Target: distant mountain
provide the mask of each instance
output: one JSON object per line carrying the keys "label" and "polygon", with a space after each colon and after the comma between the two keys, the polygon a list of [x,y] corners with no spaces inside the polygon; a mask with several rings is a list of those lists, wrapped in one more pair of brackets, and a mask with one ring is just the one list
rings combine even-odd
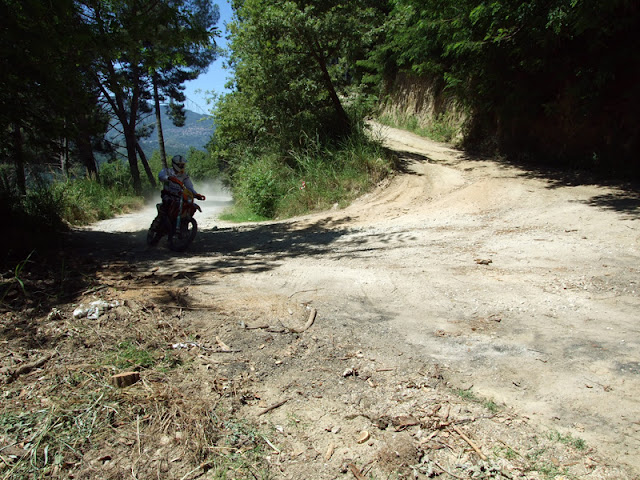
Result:
{"label": "distant mountain", "polygon": [[[199,114],[188,110],[186,112],[186,121],[184,127],[175,127],[166,113],[163,107],[161,116],[166,151],[168,156],[179,154],[186,154],[190,147],[202,150],[210,139],[215,129],[211,116]],[[153,133],[145,139],[141,139],[140,143],[147,156],[150,157],[154,151],[159,149],[156,129],[154,128]],[[146,124],[153,124],[155,127],[155,115],[152,115],[142,123]]]}

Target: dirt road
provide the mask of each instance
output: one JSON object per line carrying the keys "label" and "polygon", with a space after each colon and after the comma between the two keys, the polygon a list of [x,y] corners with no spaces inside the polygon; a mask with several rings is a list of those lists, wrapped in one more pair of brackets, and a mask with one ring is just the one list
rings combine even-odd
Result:
{"label": "dirt road", "polygon": [[[229,321],[209,327],[206,313],[193,321],[237,346],[256,334],[245,328],[250,323],[303,323],[312,307],[318,314],[304,341],[270,353],[269,366],[257,381],[262,398],[277,398],[295,388],[316,392],[274,411],[274,423],[294,414],[308,425],[305,442],[319,442],[341,423],[342,434],[367,425],[345,426],[344,408],[359,414],[388,410],[390,399],[404,394],[390,387],[370,397],[359,391],[342,371],[321,382],[323,368],[333,370],[334,355],[310,355],[324,345],[345,352],[342,364],[374,382],[386,372],[416,382],[435,367],[450,388],[509,410],[524,426],[584,440],[609,466],[631,470],[587,478],[632,478],[640,472],[640,195],[635,191],[506,165],[496,160],[468,158],[457,151],[398,130],[376,127],[390,148],[398,152],[403,172],[347,208],[280,222],[233,226],[200,215],[200,232],[189,252],[179,257],[163,247],[148,251],[142,240],[152,214],[128,227],[111,220],[90,227],[108,240],[116,232],[130,232],[123,243],[102,244],[135,263],[140,271],[156,269],[157,274],[178,272],[194,303],[214,305]],[[314,466],[318,478],[336,478],[322,474],[321,461]],[[255,341],[254,349],[269,343],[268,336]],[[208,199],[203,205],[205,213],[215,211]],[[220,207],[229,202],[223,195],[215,200]]]}

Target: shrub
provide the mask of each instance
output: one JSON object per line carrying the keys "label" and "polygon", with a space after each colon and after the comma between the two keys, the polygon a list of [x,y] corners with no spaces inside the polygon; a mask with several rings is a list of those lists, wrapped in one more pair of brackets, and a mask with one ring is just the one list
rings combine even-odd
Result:
{"label": "shrub", "polygon": [[277,204],[282,192],[282,187],[281,180],[284,178],[282,166],[278,164],[277,158],[273,157],[264,157],[256,159],[250,163],[246,163],[242,165],[238,172],[237,179],[237,186],[234,191],[236,196],[240,197],[240,201],[246,203],[252,212],[260,216],[268,218],[273,217],[276,211]]}

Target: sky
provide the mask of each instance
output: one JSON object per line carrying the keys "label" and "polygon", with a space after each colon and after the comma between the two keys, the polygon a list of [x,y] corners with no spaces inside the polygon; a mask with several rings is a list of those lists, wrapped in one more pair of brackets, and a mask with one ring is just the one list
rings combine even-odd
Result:
{"label": "sky", "polygon": [[[222,68],[223,59],[216,59],[209,67],[208,71],[200,76],[195,80],[185,83],[186,88],[184,92],[187,98],[185,105],[186,109],[202,114],[207,114],[212,106],[207,104],[206,98],[210,96],[205,93],[208,91],[214,91],[219,94],[229,92],[224,87],[231,72]],[[232,16],[232,11],[231,6],[228,0],[214,0],[214,3],[218,4],[220,9],[220,19],[218,26],[221,32],[222,36],[216,40],[218,45],[222,47],[226,46],[226,33],[225,23],[231,20]]]}

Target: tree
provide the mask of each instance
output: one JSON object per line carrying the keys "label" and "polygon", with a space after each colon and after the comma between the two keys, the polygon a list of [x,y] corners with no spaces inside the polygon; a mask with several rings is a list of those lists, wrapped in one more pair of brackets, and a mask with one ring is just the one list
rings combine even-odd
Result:
{"label": "tree", "polygon": [[167,166],[160,109],[162,101],[169,99],[168,114],[176,126],[183,126],[185,121],[184,100],[184,82],[195,79],[206,70],[217,55],[215,39],[220,33],[216,26],[220,18],[219,7],[207,1],[191,1],[189,7],[177,21],[177,23],[168,28],[165,24],[157,24],[156,33],[164,41],[149,46],[147,63],[150,67],[159,146],[163,165]]}
{"label": "tree", "polygon": [[392,0],[393,9],[388,19],[386,40],[376,52],[376,59],[391,59],[397,68],[440,79],[449,91],[465,104],[471,114],[467,139],[475,142],[494,137],[498,148],[505,153],[524,151],[557,159],[576,160],[584,164],[606,156],[611,162],[623,157],[636,163],[640,139],[635,119],[640,102],[637,80],[640,75],[640,56],[635,45],[640,22],[640,8],[636,2],[617,0],[609,2],[589,2],[581,0],[563,0],[512,2],[501,0],[489,2],[426,0]]}
{"label": "tree", "polygon": [[377,17],[377,12],[368,4],[376,2],[309,0],[246,0],[234,2],[236,17],[229,27],[231,34],[231,52],[230,63],[234,66],[237,91],[234,95],[244,97],[236,103],[251,105],[258,111],[266,133],[279,141],[284,149],[300,144],[301,137],[319,135],[325,139],[345,137],[350,133],[351,123],[343,102],[353,86],[359,56],[363,57],[363,50]]}
{"label": "tree", "polygon": [[[126,147],[128,161],[132,176],[134,189],[137,193],[141,193],[141,182],[137,159],[139,148],[137,137],[137,126],[146,104],[152,98],[155,88],[178,93],[182,83],[205,68],[204,62],[212,58],[207,52],[215,32],[210,30],[212,20],[217,20],[217,9],[213,8],[208,0],[182,0],[147,2],[140,0],[86,0],[83,8],[89,25],[93,28],[96,51],[95,77],[103,98],[121,125]],[[146,159],[141,157],[150,181],[155,183]]]}
{"label": "tree", "polygon": [[19,191],[25,194],[27,187],[25,168],[28,164],[38,162],[58,162],[70,140],[79,146],[83,139],[101,130],[98,123],[87,121],[96,115],[96,106],[91,87],[84,72],[91,61],[90,53],[77,47],[86,44],[89,33],[81,20],[78,5],[72,0],[61,0],[57,2],[45,2],[30,0],[18,2],[2,0],[0,4],[0,15],[3,25],[0,36],[0,154],[5,160],[14,162],[15,183]]}

